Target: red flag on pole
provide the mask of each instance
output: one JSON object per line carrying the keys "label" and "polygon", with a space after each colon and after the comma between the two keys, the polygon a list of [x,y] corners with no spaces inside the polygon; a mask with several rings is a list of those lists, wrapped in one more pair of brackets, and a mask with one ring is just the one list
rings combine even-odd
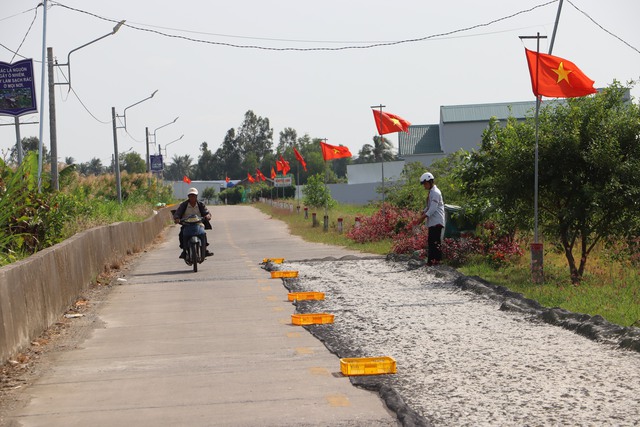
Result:
{"label": "red flag on pole", "polygon": [[225,180],[228,184],[230,182],[230,178],[227,176],[226,176]]}
{"label": "red flag on pole", "polygon": [[293,149],[296,159],[300,162],[303,167],[304,171],[307,171],[307,168],[306,163],[304,159],[300,153],[299,153],[295,147]]}
{"label": "red flag on pole", "polygon": [[271,167],[271,179],[273,180],[275,179],[277,175],[273,167]]}
{"label": "red flag on pole", "polygon": [[588,77],[573,63],[565,59],[558,57],[525,49],[530,74],[533,92],[535,96],[542,96],[562,98],[580,97],[595,93],[598,91],[593,87],[594,81]]}
{"label": "red flag on pole", "polygon": [[276,160],[276,169],[279,173],[280,172],[283,170],[283,165],[280,160]]}
{"label": "red flag on pole", "polygon": [[348,147],[344,146],[336,146],[320,142],[320,144],[322,151],[323,158],[325,161],[328,160],[343,158],[352,156],[351,152],[349,151]]}
{"label": "red flag on pole", "polygon": [[290,170],[290,166],[288,161],[286,161],[280,154],[280,161],[282,165],[282,169],[283,175],[287,175],[287,174]]}
{"label": "red flag on pole", "polygon": [[254,183],[255,181],[255,180],[251,175],[250,173],[247,173],[247,178],[250,183]]}
{"label": "red flag on pole", "polygon": [[259,169],[256,169],[256,177],[261,180],[264,181],[266,181],[266,178]]}
{"label": "red flag on pole", "polygon": [[188,184],[192,183],[191,182],[191,181],[186,175],[184,176],[183,177],[183,182],[187,183]]}
{"label": "red flag on pole", "polygon": [[375,121],[378,131],[380,135],[402,131],[407,132],[409,127],[411,123],[394,114],[373,109],[373,113]]}

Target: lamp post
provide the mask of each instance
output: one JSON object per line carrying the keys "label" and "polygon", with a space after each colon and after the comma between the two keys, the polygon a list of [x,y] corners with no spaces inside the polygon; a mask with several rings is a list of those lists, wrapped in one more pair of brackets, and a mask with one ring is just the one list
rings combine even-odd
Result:
{"label": "lamp post", "polygon": [[[156,135],[157,130],[161,129],[174,123],[179,119],[179,116],[174,119],[174,120],[159,127],[153,130],[153,143],[156,144],[157,144]],[[149,165],[148,144],[148,142],[147,145],[147,171],[149,171],[150,170]]]}
{"label": "lamp post", "polygon": [[[111,32],[100,37],[70,51],[67,57],[67,63],[61,64],[53,64],[53,49],[50,47],[47,48],[48,85],[49,97],[49,114],[51,157],[51,179],[52,189],[59,190],[57,160],[57,137],[55,107],[55,93],[54,89],[55,85],[68,85],[71,89],[71,78],[70,57],[72,53],[98,41],[102,39],[115,34],[126,21],[122,20],[115,25]],[[53,69],[54,65],[59,67],[66,66],[68,71],[68,81],[63,83],[55,83]],[[37,181],[40,182],[40,176]],[[41,157],[39,162],[41,163]]]}
{"label": "lamp post", "polygon": [[[172,144],[181,140],[184,136],[184,134],[179,137],[179,138],[172,141],[166,144],[165,145],[164,149],[165,155],[166,158],[167,156],[167,147]],[[160,149],[160,154],[162,154],[162,152]]]}
{"label": "lamp post", "polygon": [[[119,162],[118,145],[117,138],[117,128],[126,128],[126,111],[130,108],[139,104],[147,100],[152,98],[156,94],[158,90],[155,90],[150,96],[129,106],[124,109],[122,116],[117,115],[114,107],[112,107],[112,124],[114,147],[114,169],[116,184],[116,188],[118,200],[118,203],[122,204],[121,185]],[[116,121],[121,116],[124,120],[123,126],[117,126]]]}

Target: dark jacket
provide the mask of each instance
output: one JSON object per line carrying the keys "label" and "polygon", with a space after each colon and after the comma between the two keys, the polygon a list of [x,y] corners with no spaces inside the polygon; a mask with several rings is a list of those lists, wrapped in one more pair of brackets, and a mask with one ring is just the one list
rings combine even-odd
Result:
{"label": "dark jacket", "polygon": [[[203,219],[204,228],[207,230],[212,228],[211,222],[204,217],[210,213],[203,202],[197,200],[197,204],[200,212],[200,215]],[[174,213],[173,218],[176,219],[181,219],[187,207],[188,199],[180,204]]]}

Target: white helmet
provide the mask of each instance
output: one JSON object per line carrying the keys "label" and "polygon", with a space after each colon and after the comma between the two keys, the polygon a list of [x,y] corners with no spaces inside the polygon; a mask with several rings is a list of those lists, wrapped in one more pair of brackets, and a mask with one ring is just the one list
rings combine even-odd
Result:
{"label": "white helmet", "polygon": [[426,172],[422,174],[420,178],[420,183],[423,184],[424,182],[434,180],[434,176],[430,173],[428,172]]}
{"label": "white helmet", "polygon": [[188,192],[188,195],[192,195],[192,194],[197,196],[198,194],[198,190],[195,188],[190,188]]}

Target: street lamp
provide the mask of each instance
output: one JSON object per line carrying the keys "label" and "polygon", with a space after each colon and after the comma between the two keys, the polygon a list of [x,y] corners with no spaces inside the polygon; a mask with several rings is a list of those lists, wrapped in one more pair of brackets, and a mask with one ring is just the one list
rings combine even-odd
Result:
{"label": "street lamp", "polygon": [[[57,159],[57,135],[55,109],[55,85],[68,85],[71,90],[71,78],[70,57],[72,53],[98,41],[104,38],[115,34],[126,21],[122,20],[115,25],[111,32],[70,51],[67,57],[67,63],[63,64],[54,64],[59,67],[66,66],[68,74],[68,81],[64,83],[55,83],[53,69],[54,65],[53,60],[53,49],[50,47],[47,48],[48,61],[47,59],[48,73],[49,101],[49,112],[51,155],[51,183],[54,190],[59,190]],[[41,158],[38,163],[41,164]],[[37,181],[40,182],[40,176]]]}
{"label": "street lamp", "polygon": [[112,125],[114,145],[114,168],[116,184],[116,188],[118,200],[118,203],[122,204],[121,185],[118,150],[117,133],[117,129],[116,118],[120,117],[124,118],[124,126],[120,126],[126,129],[126,110],[147,100],[152,98],[157,93],[157,89],[148,97],[129,106],[125,108],[122,116],[119,116],[116,114],[115,107],[112,107]]}
{"label": "street lamp", "polygon": [[[172,141],[166,144],[165,145],[164,149],[165,153],[165,157],[167,157],[167,147],[172,144],[176,142],[181,140],[184,136],[184,134],[179,137],[179,138]],[[159,151],[161,155],[162,154],[162,150],[161,152],[160,147],[158,144]]]}
{"label": "street lamp", "polygon": [[[153,144],[157,144],[156,138],[156,134],[157,130],[158,130],[174,123],[179,119],[179,116],[172,121],[161,126],[157,128],[153,131]],[[148,143],[148,135],[147,137],[147,172],[151,171],[150,170]]]}

